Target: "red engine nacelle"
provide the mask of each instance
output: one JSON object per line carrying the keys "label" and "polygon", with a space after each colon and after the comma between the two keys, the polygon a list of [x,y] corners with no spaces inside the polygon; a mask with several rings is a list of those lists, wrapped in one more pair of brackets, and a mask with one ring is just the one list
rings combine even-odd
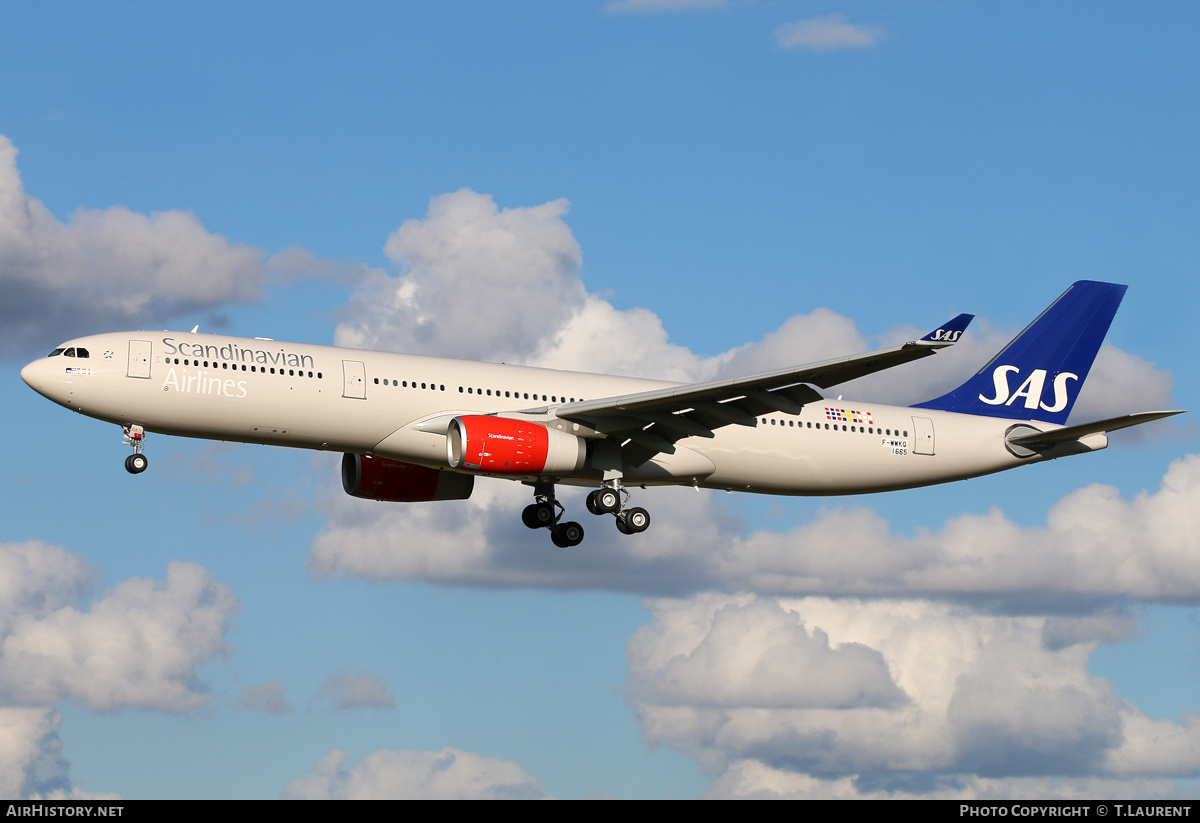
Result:
{"label": "red engine nacelle", "polygon": [[419,502],[466,499],[472,494],[474,476],[424,467],[373,456],[347,453],[343,457],[341,473],[343,486],[347,494],[360,498],[396,502]]}
{"label": "red engine nacelle", "polygon": [[536,423],[501,417],[478,415],[465,415],[453,419],[448,430],[448,462],[450,467],[495,474],[524,475],[558,474],[571,473],[582,469],[586,461],[586,445],[583,439]]}

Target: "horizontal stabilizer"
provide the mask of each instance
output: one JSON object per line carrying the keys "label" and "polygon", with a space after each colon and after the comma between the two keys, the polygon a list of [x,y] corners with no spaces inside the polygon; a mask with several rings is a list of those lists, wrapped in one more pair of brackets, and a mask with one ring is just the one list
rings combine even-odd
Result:
{"label": "horizontal stabilizer", "polygon": [[1018,435],[1009,437],[1008,442],[1013,445],[1029,448],[1046,447],[1078,439],[1091,434],[1106,433],[1183,413],[1184,409],[1165,411],[1141,412],[1103,420],[1060,428],[1049,431]]}

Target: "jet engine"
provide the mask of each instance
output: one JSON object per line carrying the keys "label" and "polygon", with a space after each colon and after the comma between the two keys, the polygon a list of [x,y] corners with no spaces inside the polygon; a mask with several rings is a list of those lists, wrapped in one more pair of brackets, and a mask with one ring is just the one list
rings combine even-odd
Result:
{"label": "jet engine", "polygon": [[448,463],[451,468],[506,475],[568,474],[582,469],[586,461],[586,444],[582,438],[537,423],[509,418],[481,415],[465,415],[452,419],[448,432]]}
{"label": "jet engine", "polygon": [[397,502],[419,502],[466,499],[472,494],[474,476],[429,468],[369,455],[345,453],[343,457],[341,472],[343,487],[347,494],[358,498]]}

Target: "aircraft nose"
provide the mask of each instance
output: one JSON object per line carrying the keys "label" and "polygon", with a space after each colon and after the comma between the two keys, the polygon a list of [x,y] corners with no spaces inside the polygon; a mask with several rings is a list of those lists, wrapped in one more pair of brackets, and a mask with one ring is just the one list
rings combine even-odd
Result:
{"label": "aircraft nose", "polygon": [[35,384],[37,368],[35,368],[38,361],[33,361],[21,370],[20,375],[23,381],[36,391],[39,387]]}

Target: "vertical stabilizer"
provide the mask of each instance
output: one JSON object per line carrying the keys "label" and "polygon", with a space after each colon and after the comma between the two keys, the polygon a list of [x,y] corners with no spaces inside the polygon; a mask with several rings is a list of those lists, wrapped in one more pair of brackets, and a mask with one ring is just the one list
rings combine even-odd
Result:
{"label": "vertical stabilizer", "polygon": [[1035,420],[1064,425],[1126,291],[1127,286],[1091,281],[1077,281],[986,365],[964,384],[947,394],[913,407],[1023,420]]}

